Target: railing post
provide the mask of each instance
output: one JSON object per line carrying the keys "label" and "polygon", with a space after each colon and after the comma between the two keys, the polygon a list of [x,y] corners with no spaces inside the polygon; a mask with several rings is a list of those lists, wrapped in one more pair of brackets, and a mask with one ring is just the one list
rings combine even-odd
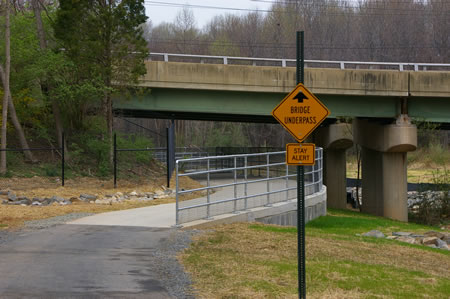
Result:
{"label": "railing post", "polygon": [[224,65],[227,65],[228,63],[228,58],[227,57],[223,57]]}
{"label": "railing post", "polygon": [[167,62],[169,61],[169,58],[168,54],[164,54],[164,61]]}
{"label": "railing post", "polygon": [[286,60],[284,59],[282,59],[282,67],[286,67]]}
{"label": "railing post", "polygon": [[266,206],[270,206],[270,180],[269,182],[270,176],[270,168],[269,164],[270,162],[269,153],[267,153],[266,156],[266,161],[267,163],[266,168],[267,176],[266,174],[267,180],[267,202]]}
{"label": "railing post", "polygon": [[244,198],[245,196],[244,203],[244,210],[247,210],[248,208],[248,197],[247,199],[248,193],[248,183],[247,185],[248,175],[247,171],[248,163],[248,158],[249,157],[245,156],[244,165],[244,182],[245,180],[244,189]]}
{"label": "railing post", "polygon": [[207,219],[209,219],[211,218],[210,213],[210,159],[207,159]]}
{"label": "railing post", "polygon": [[345,69],[345,65],[344,62],[340,62],[340,69],[344,70]]}
{"label": "railing post", "polygon": [[176,226],[179,226],[179,166],[178,161],[175,162],[176,174]]}
{"label": "railing post", "polygon": [[418,64],[414,64],[414,71],[419,71],[419,65]]}
{"label": "railing post", "polygon": [[400,72],[404,71],[404,65],[403,64],[399,64],[399,71],[402,71]]}
{"label": "railing post", "polygon": [[116,133],[114,133],[114,137],[113,146],[114,150],[113,155],[113,160],[114,184],[114,188],[118,187],[117,186],[117,146]]}
{"label": "railing post", "polygon": [[237,157],[234,157],[234,190],[234,213],[237,213]]}
{"label": "railing post", "polygon": [[286,180],[285,178],[286,184],[286,201],[289,200],[289,189],[288,191],[289,187],[289,168],[288,164],[285,165],[286,169]]}

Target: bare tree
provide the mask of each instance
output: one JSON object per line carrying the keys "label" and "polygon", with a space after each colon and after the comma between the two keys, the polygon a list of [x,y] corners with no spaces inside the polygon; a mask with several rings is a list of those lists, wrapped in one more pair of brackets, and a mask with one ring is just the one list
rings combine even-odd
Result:
{"label": "bare tree", "polygon": [[5,8],[5,79],[3,80],[4,94],[2,110],[2,116],[1,139],[1,144],[0,167],[0,173],[5,175],[7,168],[6,153],[5,149],[7,144],[7,116],[8,110],[9,92],[10,64],[11,59],[10,52],[10,13],[9,0],[4,0]]}

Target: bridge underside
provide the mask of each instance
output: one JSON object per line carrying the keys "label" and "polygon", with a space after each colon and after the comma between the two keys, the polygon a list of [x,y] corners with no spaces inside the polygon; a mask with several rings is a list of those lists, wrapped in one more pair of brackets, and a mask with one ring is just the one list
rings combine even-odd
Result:
{"label": "bridge underside", "polygon": [[[197,120],[272,123],[277,123],[270,114],[272,110],[284,97],[284,93],[201,90],[152,88],[141,94],[131,96],[127,99],[119,98],[114,99],[114,114],[128,117]],[[318,98],[331,110],[331,119],[338,117],[357,117],[387,119],[395,119],[400,113],[401,98],[397,97],[333,95],[327,94],[317,94]],[[450,117],[448,113],[450,109],[450,102],[440,98],[429,98],[415,97],[408,99],[408,113],[410,117],[431,122],[450,124]]]}

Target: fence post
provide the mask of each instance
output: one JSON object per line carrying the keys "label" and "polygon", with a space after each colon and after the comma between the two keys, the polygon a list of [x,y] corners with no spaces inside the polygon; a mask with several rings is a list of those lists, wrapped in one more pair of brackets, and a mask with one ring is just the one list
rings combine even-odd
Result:
{"label": "fence post", "polygon": [[66,185],[65,184],[65,178],[64,180],[65,174],[65,150],[64,146],[65,142],[65,136],[63,131],[61,137],[62,144],[61,153],[61,163],[62,167],[61,171],[62,181],[62,186]]}
{"label": "fence post", "polygon": [[113,156],[113,160],[114,184],[114,188],[118,187],[117,186],[117,146],[116,133],[114,133],[114,137],[113,145],[114,149]]}

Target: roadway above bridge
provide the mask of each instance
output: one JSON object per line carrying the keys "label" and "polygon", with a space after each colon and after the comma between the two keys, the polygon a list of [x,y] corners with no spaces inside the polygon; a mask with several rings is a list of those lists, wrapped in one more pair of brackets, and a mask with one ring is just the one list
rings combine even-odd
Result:
{"label": "roadway above bridge", "polygon": [[[146,88],[142,94],[133,96],[129,100],[115,99],[114,108],[125,115],[140,117],[222,120],[258,122],[273,122],[270,112],[295,85],[295,68],[287,67],[231,65],[155,61],[146,61],[147,74],[140,79],[139,86]],[[450,72],[442,71],[408,71],[318,68],[307,68],[305,72],[305,84],[331,111],[331,117],[366,117],[395,119],[401,112],[401,102],[407,100],[407,110],[411,117],[433,122],[450,123]]]}

